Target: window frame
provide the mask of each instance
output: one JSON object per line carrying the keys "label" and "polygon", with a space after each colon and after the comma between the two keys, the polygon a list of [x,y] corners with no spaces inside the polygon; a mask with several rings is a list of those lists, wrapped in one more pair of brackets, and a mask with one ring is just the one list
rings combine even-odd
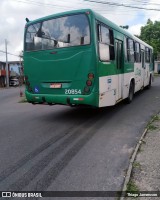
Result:
{"label": "window frame", "polygon": [[[115,59],[115,53],[114,38],[114,34],[113,29],[112,29],[107,25],[97,20],[96,22],[97,34],[98,48],[99,60],[103,62],[107,62],[114,61]],[[101,59],[100,46],[101,44],[104,45],[108,46],[109,58],[110,59]],[[108,31],[109,35],[108,39],[109,37],[109,43],[107,42],[103,42],[102,33],[102,28],[106,28]]]}
{"label": "window frame", "polygon": [[[127,57],[127,61],[130,63],[134,63],[135,61],[135,49],[134,40],[128,37],[126,37],[126,43]],[[132,49],[131,47],[130,43],[131,44],[130,42],[132,42]]]}
{"label": "window frame", "polygon": [[[37,20],[37,22],[28,24],[26,24],[25,29],[24,45],[24,51],[26,52],[45,51],[55,49],[70,48],[86,46],[91,45],[92,41],[91,26],[91,22],[90,22],[88,14],[85,12],[79,12],[81,13],[76,13],[63,15],[59,16],[51,17],[46,18],[48,19],[42,20]],[[36,24],[40,23],[41,27],[43,25],[41,24],[47,21],[56,19],[66,17],[78,15],[83,15],[81,14],[85,15],[88,22],[89,30],[89,37],[90,39],[88,44],[82,44],[78,45],[68,46],[64,47],[66,46],[60,48],[58,47],[54,47],[45,49],[41,49],[27,50],[26,47],[27,45],[26,40],[26,36],[28,32],[27,31],[30,26],[34,26]]]}
{"label": "window frame", "polygon": [[151,61],[151,49],[149,47],[145,47],[145,61],[146,63],[150,63]]}
{"label": "window frame", "polygon": [[[135,49],[134,50],[135,54],[134,52],[135,56],[135,62],[137,63],[141,63],[141,46],[139,42],[135,41],[134,40],[134,45]],[[136,46],[137,45],[138,45],[138,50],[140,51],[137,51]]]}

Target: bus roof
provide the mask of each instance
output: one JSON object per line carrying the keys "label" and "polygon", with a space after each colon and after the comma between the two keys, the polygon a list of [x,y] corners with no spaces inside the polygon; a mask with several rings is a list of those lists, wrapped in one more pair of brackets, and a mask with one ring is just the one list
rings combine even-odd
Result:
{"label": "bus roof", "polygon": [[130,33],[119,26],[113,22],[112,22],[106,18],[96,12],[92,11],[97,19],[97,20],[101,20],[100,21],[105,23],[110,27],[115,30],[127,36],[143,45],[148,47],[152,49],[153,49],[153,47],[146,43]]}
{"label": "bus roof", "polygon": [[27,26],[28,25],[35,23],[39,23],[38,22],[47,20],[53,18],[61,16],[69,15],[70,14],[81,13],[85,13],[89,12],[93,14],[97,20],[98,20],[106,24],[113,29],[119,32],[136,41],[143,45],[148,47],[152,49],[154,49],[151,46],[146,43],[130,33],[117,25],[113,22],[112,22],[98,13],[90,9],[80,9],[78,10],[73,10],[60,13],[58,13],[46,16],[45,17],[39,18],[35,20],[27,22]]}

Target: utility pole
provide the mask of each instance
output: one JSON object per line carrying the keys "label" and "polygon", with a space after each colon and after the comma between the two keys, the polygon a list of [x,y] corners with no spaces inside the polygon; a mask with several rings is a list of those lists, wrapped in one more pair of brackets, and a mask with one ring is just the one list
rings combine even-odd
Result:
{"label": "utility pole", "polygon": [[6,85],[8,89],[9,87],[9,78],[8,65],[8,61],[7,48],[7,41],[5,38],[5,43],[6,57]]}

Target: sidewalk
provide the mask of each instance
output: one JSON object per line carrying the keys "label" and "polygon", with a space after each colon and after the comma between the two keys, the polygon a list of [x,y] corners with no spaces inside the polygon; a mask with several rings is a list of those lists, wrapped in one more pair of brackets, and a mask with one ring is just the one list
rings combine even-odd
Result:
{"label": "sidewalk", "polygon": [[[158,191],[160,194],[160,112],[159,114],[155,116],[147,126],[147,130],[140,142],[140,146],[139,147],[135,158],[132,164],[132,170],[131,175],[129,181],[127,185],[127,190],[130,191],[136,192],[147,191]],[[152,199],[156,200],[160,199],[160,197],[139,197],[135,199],[148,199],[146,200]],[[124,198],[128,200],[134,198],[132,197],[131,197]]]}

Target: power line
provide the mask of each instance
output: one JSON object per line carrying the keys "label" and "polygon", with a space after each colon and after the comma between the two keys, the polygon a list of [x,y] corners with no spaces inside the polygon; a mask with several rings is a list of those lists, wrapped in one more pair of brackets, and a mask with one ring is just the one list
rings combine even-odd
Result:
{"label": "power line", "polygon": [[160,4],[152,2],[148,3],[148,1],[134,0],[133,1],[134,5],[136,2],[141,4],[144,5],[160,5]]}
{"label": "power line", "polygon": [[[92,0],[94,1],[89,0],[80,0],[80,1],[79,3],[78,1],[78,5],[82,5],[84,6],[84,1],[85,1],[85,5],[89,5],[91,6],[91,4],[89,2],[103,4],[108,4],[109,6],[113,6],[113,7],[117,6],[126,7],[132,8],[132,11],[134,8],[136,12],[137,8],[139,9],[152,10],[156,10],[154,9],[144,8],[136,6],[126,5],[128,4],[119,4],[115,2],[110,2],[96,1]],[[24,3],[37,6],[55,7],[58,8],[56,7],[65,8],[70,8],[70,7],[58,4],[44,3],[32,0],[13,0],[21,3]],[[150,5],[152,4],[145,2],[147,1],[141,1],[142,4],[141,5],[143,4],[144,5],[143,3],[148,3],[145,5]],[[125,11],[121,10],[123,12],[129,12],[125,10],[123,10]],[[95,8],[94,7],[91,9],[95,9],[97,10],[97,7]],[[141,2],[137,0],[137,3],[139,3]],[[135,1],[132,3],[135,5]],[[109,10],[107,11],[111,12],[113,11]],[[80,2],[82,1],[83,1],[83,3]],[[66,0],[62,1],[65,2],[65,1]],[[86,3],[88,2],[89,4]],[[73,4],[72,7],[73,9]],[[93,3],[92,5],[93,7]],[[158,5],[157,3],[156,5]]]}
{"label": "power line", "polygon": [[99,1],[93,0],[83,0],[86,1],[95,3],[104,4],[117,6],[130,8],[134,8],[143,10],[147,10],[160,11],[160,9],[152,8],[146,8],[135,6],[133,6],[125,4],[114,3],[108,2]]}
{"label": "power line", "polygon": [[[30,0],[13,0],[21,3],[24,3],[32,5],[41,6],[52,7],[56,8],[54,7],[67,8],[71,8],[71,7],[58,4],[43,3],[41,2]],[[77,4],[82,5],[84,6],[84,2],[82,2]],[[91,4],[87,4],[87,0],[85,3],[85,5],[89,5]],[[63,2],[65,2],[64,0]]]}
{"label": "power line", "polygon": [[70,8],[72,7],[60,5],[47,3],[43,3],[35,1],[30,0],[32,1],[28,0],[29,1],[21,0],[13,0],[21,3],[31,4],[30,5],[42,6],[55,7],[53,8],[57,7],[66,8]]}
{"label": "power line", "polygon": [[[7,52],[7,54],[12,55],[18,57],[20,57],[20,55],[18,55]],[[6,51],[0,50],[1,53],[5,53],[6,55]]]}
{"label": "power line", "polygon": [[[118,1],[114,2],[109,2],[108,0],[108,2],[92,0],[79,0],[78,5],[82,6],[81,5],[85,6],[83,5],[91,6],[90,2],[91,3],[101,4],[106,4],[112,7],[123,7],[123,8],[127,7],[128,8],[132,8],[132,11],[137,11],[137,9],[146,10],[151,11],[149,10],[160,11],[160,9],[150,8],[148,8],[136,6],[135,5],[135,1],[130,1],[132,2],[130,6],[130,4],[120,4],[116,2]],[[22,3],[38,6],[42,6],[58,8],[58,7],[62,9],[65,8],[70,8],[70,7],[58,4],[44,3],[32,0],[13,0],[21,3]],[[146,1],[141,1],[137,0],[136,2],[139,3],[136,5],[142,5],[140,6],[148,5],[146,6],[153,5],[160,5],[160,4],[150,3],[149,3]],[[125,10],[121,10],[121,12],[127,12],[127,13],[129,12]],[[95,8],[93,7],[91,8],[96,10],[98,9],[97,7]],[[111,10],[107,10],[105,11],[112,12],[112,10]],[[65,0],[62,1],[65,2]],[[134,4],[134,6],[131,5]],[[73,5],[72,8],[74,8]],[[89,4],[86,3],[88,2]],[[94,6],[93,4],[91,5]],[[77,10],[77,7],[76,8]]]}
{"label": "power line", "polygon": [[[67,6],[63,6],[64,4],[62,5],[58,4],[60,5],[55,4],[45,3],[40,2],[31,0],[26,0],[28,1],[24,0],[13,0],[21,3],[23,3],[36,6],[43,6],[50,7],[50,8],[52,7],[56,8],[54,7],[58,8],[58,7],[63,9],[64,8],[72,8]],[[85,3],[83,0],[80,0],[80,2],[78,2],[78,6],[79,4],[81,8],[82,6],[80,5],[83,5],[84,8],[84,4],[86,6],[90,6],[91,8],[91,4],[88,2],[87,4],[87,0]],[[101,12],[101,8],[94,7],[97,5],[94,6],[92,3],[92,9],[98,11],[99,11],[100,8],[100,12]],[[104,12],[108,11],[107,12],[107,13],[112,12],[113,12],[112,9],[107,7],[108,8],[102,8],[106,10]],[[128,13],[128,11],[120,9],[122,10],[119,11],[123,12]],[[138,11],[136,9],[132,9],[132,11],[136,11],[134,12]],[[110,7],[115,7],[115,5],[110,5]],[[65,2],[64,0],[63,2]],[[72,7],[73,8],[73,5]],[[76,8],[77,10],[77,7]]]}

